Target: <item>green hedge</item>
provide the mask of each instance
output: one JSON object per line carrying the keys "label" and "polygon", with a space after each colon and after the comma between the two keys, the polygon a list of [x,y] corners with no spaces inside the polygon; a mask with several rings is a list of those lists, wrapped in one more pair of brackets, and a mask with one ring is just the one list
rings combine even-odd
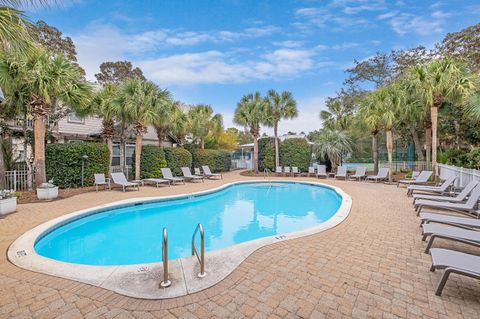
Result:
{"label": "green hedge", "polygon": [[266,138],[262,138],[258,140],[258,160],[259,170],[262,171],[266,168],[271,171],[275,171],[275,138],[271,137]]}
{"label": "green hedge", "polygon": [[297,166],[302,172],[308,171],[308,167],[310,163],[311,159],[311,148],[305,139],[301,138],[292,138],[290,139],[285,139],[280,146],[280,161],[281,165],[286,166]]}
{"label": "green hedge", "polygon": [[108,174],[109,166],[109,152],[106,144],[98,143],[72,143],[68,144],[47,144],[45,152],[46,170],[47,179],[53,179],[54,184],[62,188],[73,187],[77,187],[81,186],[81,175],[82,157],[85,153],[89,158],[84,162],[84,185],[89,186],[94,185],[94,173],[101,173]]}
{"label": "green hedge", "polygon": [[167,167],[171,168],[172,172],[176,175],[182,176],[181,167],[192,167],[192,155],[189,151],[184,148],[179,147],[177,148],[168,148],[164,149],[166,162],[167,162]]}
{"label": "green hedge", "polygon": [[[140,178],[153,178],[162,177],[161,168],[167,167],[164,150],[157,146],[151,145],[146,145],[142,147],[140,166]],[[135,154],[134,152],[132,167],[135,168]]]}
{"label": "green hedge", "polygon": [[231,151],[222,150],[206,149],[192,148],[193,167],[200,167],[203,165],[208,165],[212,172],[220,172],[229,171],[231,166]]}

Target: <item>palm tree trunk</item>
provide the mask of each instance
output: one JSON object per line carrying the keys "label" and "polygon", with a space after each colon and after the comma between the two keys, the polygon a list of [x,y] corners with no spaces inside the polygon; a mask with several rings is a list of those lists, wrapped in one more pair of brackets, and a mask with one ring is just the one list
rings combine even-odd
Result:
{"label": "palm tree trunk", "polygon": [[279,163],[279,149],[278,132],[278,122],[275,122],[274,126],[274,130],[275,146],[275,165],[277,168],[280,164]]}
{"label": "palm tree trunk", "polygon": [[5,187],[5,175],[6,173],[4,156],[3,147],[3,143],[4,141],[3,136],[0,142],[0,189],[4,189]]}
{"label": "palm tree trunk", "polygon": [[379,132],[375,131],[373,132],[372,133],[372,148],[374,167],[374,174],[377,174],[378,172],[379,167],[378,158],[378,133]]}
{"label": "palm tree trunk", "polygon": [[112,173],[111,168],[112,159],[113,155],[113,138],[111,137],[107,137],[106,140],[107,147],[109,152],[109,176]]}
{"label": "palm tree trunk", "polygon": [[[120,134],[120,149],[119,153],[120,159],[120,166],[123,173],[125,173],[125,128],[123,124],[122,125],[122,126]],[[128,176],[127,177],[128,179]]]}
{"label": "palm tree trunk", "polygon": [[432,168],[434,176],[435,177],[436,176],[437,162],[437,139],[438,119],[438,106],[434,105],[431,109],[432,134]]}
{"label": "palm tree trunk", "polygon": [[35,178],[35,183],[37,187],[46,181],[45,158],[45,141],[46,131],[45,120],[45,116],[39,115],[34,115],[34,156]]}
{"label": "palm tree trunk", "polygon": [[201,138],[200,143],[201,149],[204,149],[205,147],[205,143],[204,138]]}
{"label": "palm tree trunk", "polygon": [[253,163],[253,168],[256,173],[258,173],[258,134],[254,134],[253,136],[254,142]]}
{"label": "palm tree trunk", "polygon": [[142,143],[142,139],[143,137],[141,133],[137,132],[136,136],[135,153],[135,178],[136,180],[140,180],[140,171],[141,159]]}
{"label": "palm tree trunk", "polygon": [[163,143],[165,139],[166,133],[165,129],[164,129],[160,127],[157,127],[155,128],[156,130],[158,142],[158,146],[163,149]]}
{"label": "palm tree trunk", "polygon": [[414,144],[415,148],[415,153],[416,151],[418,161],[425,161],[425,159],[420,141],[417,130],[416,129],[414,125],[410,126],[410,130]]}
{"label": "palm tree trunk", "polygon": [[388,157],[389,169],[390,173],[389,174],[389,179],[390,183],[392,181],[393,167],[393,132],[391,129],[387,129],[386,132],[386,140]]}
{"label": "palm tree trunk", "polygon": [[429,119],[424,123],[425,131],[425,139],[426,159],[426,167],[428,170],[431,166],[431,160],[432,140],[432,129],[431,122]]}

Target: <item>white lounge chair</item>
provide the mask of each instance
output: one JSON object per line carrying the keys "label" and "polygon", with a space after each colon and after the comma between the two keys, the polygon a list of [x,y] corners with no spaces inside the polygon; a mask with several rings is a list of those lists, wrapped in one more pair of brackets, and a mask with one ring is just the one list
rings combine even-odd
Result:
{"label": "white lounge chair", "polygon": [[326,165],[317,165],[317,170],[316,177],[318,178],[322,177],[327,178],[326,167]]}
{"label": "white lounge chair", "polygon": [[147,183],[154,184],[157,188],[162,184],[169,184],[167,185],[171,186],[171,182],[169,180],[161,178],[146,178],[142,180],[144,181],[142,182]]}
{"label": "white lounge chair", "polygon": [[361,167],[357,167],[356,170],[355,174],[350,176],[350,178],[357,179],[358,179],[358,181],[365,178],[366,176],[366,167],[360,166]]}
{"label": "white lounge chair", "polygon": [[423,171],[414,179],[409,179],[399,180],[397,184],[397,186],[398,188],[401,184],[406,185],[419,185],[426,184],[433,173],[432,171]]}
{"label": "white lounge chair", "polygon": [[460,203],[465,201],[467,197],[478,184],[478,182],[476,181],[471,181],[471,182],[467,184],[463,190],[455,196],[441,195],[416,194],[413,195],[414,199],[414,204],[419,201],[422,200],[427,200],[442,201]]}
{"label": "white lounge chair", "polygon": [[292,173],[291,173],[294,178],[296,175],[300,175],[300,173],[298,167],[294,167],[296,166],[292,167]]}
{"label": "white lounge chair", "polygon": [[201,166],[205,176],[210,179],[211,178],[216,178],[220,177],[220,179],[223,179],[223,175],[219,173],[212,173],[208,165]]}
{"label": "white lounge chair", "polygon": [[275,172],[276,176],[282,176],[283,174],[282,168],[281,166],[277,166]]}
{"label": "white lounge chair", "polygon": [[194,168],[194,174],[198,176],[203,176],[201,173],[201,172],[200,168]]}
{"label": "white lounge chair", "polygon": [[447,192],[450,188],[453,188],[453,185],[457,177],[453,175],[448,177],[444,180],[440,186],[434,186],[416,185],[412,185],[408,186],[407,195],[408,196],[409,196],[416,192],[439,193],[443,193]]}
{"label": "white lounge chair", "polygon": [[338,168],[337,166],[337,172],[335,176],[335,178],[342,178],[346,180],[347,180],[347,168],[343,166],[339,166]]}
{"label": "white lounge chair", "polygon": [[125,192],[126,188],[130,187],[137,188],[138,191],[139,189],[139,183],[134,182],[130,182],[128,181],[123,173],[119,172],[120,173],[111,173],[111,175],[112,183],[116,185],[122,186],[123,192]]}
{"label": "white lounge chair", "polygon": [[366,180],[373,180],[376,182],[384,180],[387,180],[389,176],[389,168],[380,168],[377,175],[373,175],[367,176]]}
{"label": "white lounge chair", "polygon": [[100,186],[104,186],[104,188],[105,190],[108,185],[109,190],[111,190],[110,179],[105,177],[105,174],[101,173],[102,174],[94,174],[95,183],[96,191],[98,192],[99,185]]}
{"label": "white lounge chair", "polygon": [[309,166],[308,171],[307,177],[308,175],[309,177],[313,175],[314,177],[315,175],[315,169],[314,167],[310,167]]}
{"label": "white lounge chair", "polygon": [[[436,213],[424,212],[419,215],[421,221],[421,225],[424,224],[435,223],[455,226],[473,230],[480,229],[480,218],[464,217],[456,216],[452,215],[448,215]],[[477,214],[480,214],[478,211]]]}
{"label": "white lounge chair", "polygon": [[480,256],[473,255],[453,250],[438,248],[434,248],[430,251],[432,259],[432,265],[430,269],[432,272],[438,269],[445,269],[445,270],[435,292],[436,296],[441,296],[444,287],[451,273],[458,274],[473,278],[479,280],[480,278]]}
{"label": "white lounge chair", "polygon": [[416,205],[417,215],[418,216],[422,209],[426,207],[435,208],[433,209],[449,210],[462,213],[469,214],[474,214],[476,209],[478,205],[478,202],[480,198],[480,184],[476,184],[478,185],[472,190],[468,199],[465,203],[456,203],[443,201],[425,200],[417,200],[415,204]]}
{"label": "white lounge chair", "polygon": [[284,175],[286,176],[291,175],[291,168],[289,166],[285,166],[284,169]]}
{"label": "white lounge chair", "polygon": [[204,180],[203,176],[193,175],[191,173],[190,168],[186,167],[182,167],[181,169],[184,179],[186,179],[188,181],[200,181],[204,182]]}
{"label": "white lounge chair", "polygon": [[177,182],[181,182],[184,184],[185,182],[183,178],[179,177],[174,177],[170,168],[161,168],[161,173],[162,171],[163,178],[168,180],[173,184],[175,184]]}
{"label": "white lounge chair", "polygon": [[429,224],[423,224],[422,227],[423,231],[423,235],[422,240],[425,241],[429,236],[430,238],[425,250],[425,253],[428,253],[435,239],[438,238],[459,242],[475,246],[480,247],[480,231],[461,228],[459,227],[447,225]]}

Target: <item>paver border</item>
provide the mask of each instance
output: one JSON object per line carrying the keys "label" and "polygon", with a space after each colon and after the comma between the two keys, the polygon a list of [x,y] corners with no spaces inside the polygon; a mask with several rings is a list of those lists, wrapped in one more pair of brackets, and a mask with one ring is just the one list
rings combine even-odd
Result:
{"label": "paver border", "polygon": [[[114,202],[77,211],[60,216],[41,224],[26,232],[14,241],[8,249],[7,254],[8,260],[17,266],[29,270],[89,284],[111,290],[117,293],[131,297],[146,299],[163,299],[183,296],[203,290],[213,286],[225,278],[237,268],[246,258],[259,248],[283,241],[315,234],[333,228],[345,220],[349,215],[352,205],[352,198],[339,187],[311,181],[297,181],[282,179],[256,179],[226,183],[218,187],[202,191],[175,195],[152,197],[139,197]],[[163,263],[153,263],[132,265],[110,266],[103,266],[85,265],[63,262],[38,255],[34,248],[35,243],[46,234],[65,224],[84,217],[116,208],[130,206],[141,202],[145,203],[180,199],[205,195],[220,191],[238,184],[259,183],[283,183],[307,184],[333,189],[342,199],[341,205],[333,216],[321,224],[299,231],[261,238],[206,253],[206,271],[208,275],[203,278],[198,278],[199,267],[195,257],[186,257],[169,261],[171,287],[165,289],[159,288],[159,284],[163,277]]]}

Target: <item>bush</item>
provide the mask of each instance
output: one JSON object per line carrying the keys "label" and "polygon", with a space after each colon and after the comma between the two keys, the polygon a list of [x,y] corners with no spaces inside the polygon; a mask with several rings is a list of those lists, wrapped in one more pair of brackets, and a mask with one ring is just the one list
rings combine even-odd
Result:
{"label": "bush", "polygon": [[460,167],[464,167],[468,166],[468,158],[469,150],[465,149],[460,149],[458,150],[454,149],[450,149],[439,153],[439,156],[437,156],[437,159],[439,163],[443,163]]}
{"label": "bush", "polygon": [[478,169],[476,170],[480,169],[480,148],[473,148],[467,155],[467,165],[465,165],[469,168]]}
{"label": "bush", "polygon": [[291,138],[285,140],[280,146],[280,159],[281,165],[286,166],[298,166],[299,170],[304,172],[307,171],[311,160],[311,148],[305,139],[301,138]]}
{"label": "bush", "polygon": [[262,138],[258,140],[258,166],[260,171],[262,171],[266,168],[271,171],[275,171],[275,140],[272,136],[268,138]]}
{"label": "bush", "polygon": [[192,167],[192,155],[189,151],[184,148],[179,147],[177,148],[168,148],[164,149],[165,157],[167,163],[167,167],[171,168],[172,172],[176,175],[182,175],[181,167]]}
{"label": "bush", "polygon": [[212,172],[220,172],[229,171],[231,166],[231,152],[224,150],[202,149],[196,148],[192,148],[193,167],[200,167],[203,165],[208,165]]}
{"label": "bush", "polygon": [[[167,163],[165,159],[165,155],[164,151],[160,147],[152,145],[146,145],[142,147],[140,166],[140,178],[155,178],[162,177],[161,168],[167,167]],[[132,167],[135,168],[135,154],[134,152]]]}
{"label": "bush", "polygon": [[94,173],[101,173],[108,174],[109,166],[109,152],[106,144],[98,143],[72,143],[70,144],[47,144],[45,152],[46,170],[47,179],[53,179],[54,184],[60,188],[75,187],[81,186],[81,177],[82,157],[85,153],[88,157],[84,162],[84,186],[90,186],[94,185]]}

